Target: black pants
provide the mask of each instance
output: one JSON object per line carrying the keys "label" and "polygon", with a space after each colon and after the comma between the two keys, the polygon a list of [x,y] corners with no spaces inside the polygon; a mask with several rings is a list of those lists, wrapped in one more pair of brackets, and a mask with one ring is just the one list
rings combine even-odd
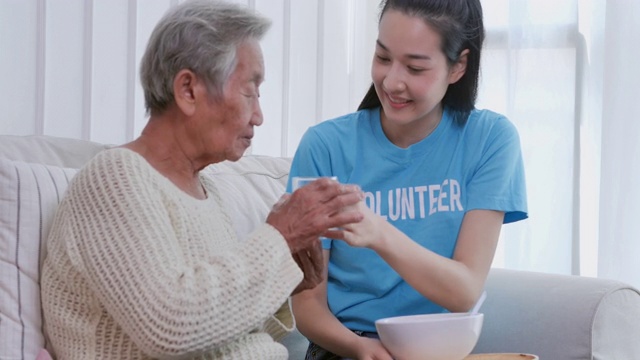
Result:
{"label": "black pants", "polygon": [[[334,354],[327,350],[310,341],[310,343],[305,356],[305,360],[349,360],[338,355]],[[373,338],[379,338],[377,333],[366,332],[360,331],[352,331],[360,336],[368,337]]]}

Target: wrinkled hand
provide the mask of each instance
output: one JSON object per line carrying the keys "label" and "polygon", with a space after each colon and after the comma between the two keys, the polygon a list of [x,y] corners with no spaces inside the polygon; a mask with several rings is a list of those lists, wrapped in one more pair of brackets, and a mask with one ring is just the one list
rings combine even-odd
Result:
{"label": "wrinkled hand", "polygon": [[337,239],[342,239],[351,246],[356,247],[365,247],[369,248],[374,247],[384,235],[386,227],[390,226],[388,222],[367,207],[364,201],[360,201],[350,209],[345,210],[357,211],[363,215],[363,219],[356,223],[347,224],[342,228],[340,233],[331,230],[325,233],[324,236]]}
{"label": "wrinkled hand", "polygon": [[358,358],[360,360],[393,360],[393,358],[389,352],[385,349],[380,340],[366,337],[361,337],[358,342],[357,348]]}
{"label": "wrinkled hand", "polygon": [[361,221],[363,217],[358,208],[351,206],[357,204],[363,197],[363,193],[357,185],[343,185],[333,180],[326,178],[321,178],[297,190],[291,195],[284,195],[274,206],[265,221],[278,230],[286,240],[292,253],[296,253],[301,250],[309,247],[330,228],[336,228]]}
{"label": "wrinkled hand", "polygon": [[322,282],[324,274],[324,263],[322,247],[319,239],[309,247],[292,254],[293,258],[304,273],[304,277],[300,284],[295,288],[291,295],[294,295],[305,290],[311,289],[313,288]]}

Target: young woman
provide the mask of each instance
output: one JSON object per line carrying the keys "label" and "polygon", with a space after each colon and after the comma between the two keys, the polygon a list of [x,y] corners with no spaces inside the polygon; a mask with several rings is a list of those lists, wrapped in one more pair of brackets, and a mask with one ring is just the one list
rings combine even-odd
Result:
{"label": "young woman", "polygon": [[480,0],[387,0],[383,3],[371,72],[373,83],[357,112],[318,124],[307,131],[295,155],[290,176],[336,176],[340,182],[358,184],[365,193],[365,199],[358,206],[365,214],[365,221],[345,227],[344,241],[324,240],[323,247],[328,269],[324,283],[292,297],[299,330],[312,341],[306,359],[392,359],[375,335],[375,320],[386,317],[413,314],[468,311],[480,296],[494,255],[502,224],[527,218],[525,183],[519,139],[516,129],[504,116],[491,111],[475,109],[481,50],[484,34]]}

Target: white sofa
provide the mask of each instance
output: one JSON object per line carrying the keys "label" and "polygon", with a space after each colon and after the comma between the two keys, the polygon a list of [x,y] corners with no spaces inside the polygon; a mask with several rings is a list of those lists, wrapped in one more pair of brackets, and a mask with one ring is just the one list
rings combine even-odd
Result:
{"label": "white sofa", "polygon": [[[603,360],[640,358],[640,292],[626,284],[609,280],[498,269],[491,270],[486,289],[489,296],[481,310],[485,315],[484,327],[474,353],[497,352],[522,352],[538,354],[543,360],[594,359]],[[39,268],[46,251],[46,238],[55,208],[77,168],[108,146],[84,141],[42,136],[0,136],[0,360],[35,359],[39,349],[47,345],[42,333],[39,288]],[[247,156],[234,163],[227,162],[210,166],[204,172],[216,178],[241,239],[258,223],[263,221],[271,206],[284,191],[291,159],[260,156]],[[290,351],[290,359],[303,359],[307,341],[298,333],[293,333],[283,340]]]}

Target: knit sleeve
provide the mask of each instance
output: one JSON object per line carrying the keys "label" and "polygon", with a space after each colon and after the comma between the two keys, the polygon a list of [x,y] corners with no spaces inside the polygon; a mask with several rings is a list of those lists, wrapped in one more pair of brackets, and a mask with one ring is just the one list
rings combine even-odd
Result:
{"label": "knit sleeve", "polygon": [[[287,300],[291,292],[302,279],[301,271],[291,256],[285,241],[277,230],[265,224],[250,235],[248,240],[232,247],[220,247],[219,251],[195,263],[187,258],[185,248],[191,246],[190,239],[177,239],[175,228],[182,226],[197,226],[175,209],[168,209],[161,192],[148,179],[152,170],[127,157],[115,161],[107,156],[98,156],[75,179],[67,195],[71,209],[66,220],[69,235],[68,252],[72,262],[106,310],[132,339],[141,350],[152,357],[192,356],[205,351],[210,351],[262,328],[264,324]],[[222,227],[218,233],[209,234],[211,241],[228,235],[228,229]]]}

